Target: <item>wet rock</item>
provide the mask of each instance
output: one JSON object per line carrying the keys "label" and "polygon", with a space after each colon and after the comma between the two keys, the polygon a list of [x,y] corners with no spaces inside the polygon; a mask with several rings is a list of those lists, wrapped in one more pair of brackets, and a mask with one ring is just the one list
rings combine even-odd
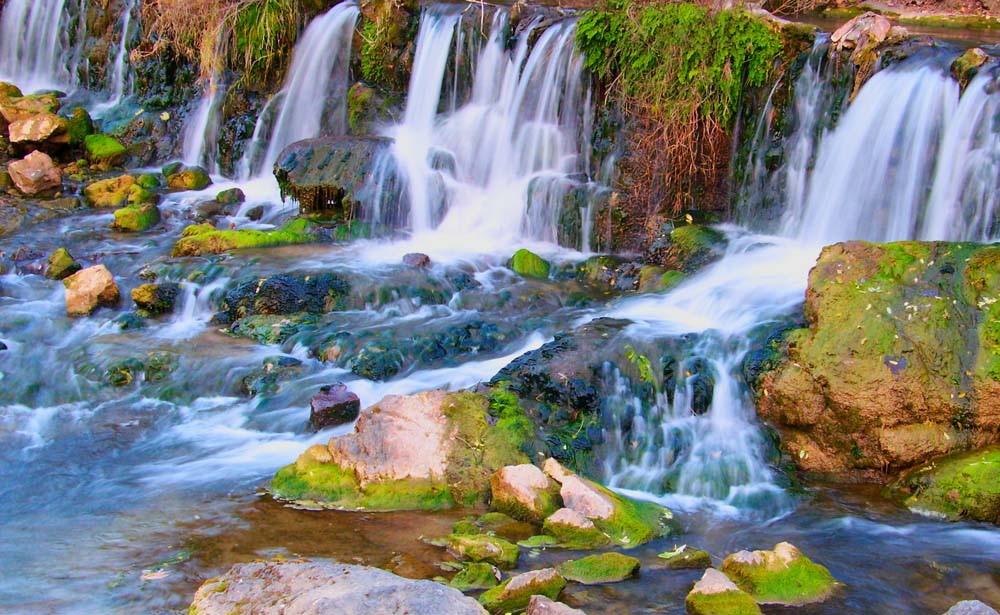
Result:
{"label": "wet rock", "polygon": [[489,589],[497,586],[502,578],[500,570],[490,563],[474,562],[467,565],[453,577],[449,584],[452,587],[464,592],[476,590]]}
{"label": "wet rock", "polygon": [[0,99],[17,98],[23,96],[22,92],[16,85],[6,82],[0,82]]}
{"label": "wet rock", "polygon": [[166,176],[167,189],[172,192],[203,190],[213,183],[207,172],[202,167],[184,167]]}
{"label": "wet rock", "polygon": [[538,523],[558,509],[560,505],[558,485],[544,474],[537,466],[530,464],[502,467],[491,478],[492,507],[496,510],[523,521]]}
{"label": "wet rock", "polygon": [[[380,510],[439,509],[486,502],[489,494],[489,476],[500,468],[529,461],[523,450],[533,442],[533,428],[518,404],[495,393],[489,398],[473,393],[450,394],[442,391],[431,391],[408,396],[389,396],[360,413],[353,434],[332,438],[327,446],[310,447],[295,463],[280,470],[270,485],[276,496],[286,500],[309,501],[328,507]],[[482,443],[481,449],[468,443]]]}
{"label": "wet rock", "polygon": [[62,175],[61,171],[47,154],[38,151],[28,154],[25,158],[9,163],[7,169],[14,184],[20,192],[28,196],[50,195],[60,190],[62,185]]}
{"label": "wet rock", "polygon": [[483,609],[472,599],[464,596],[458,591],[436,582],[407,580],[385,571],[361,566],[294,561],[290,562],[260,562],[235,566],[222,576],[204,583],[197,591],[190,609],[190,615],[226,615],[243,610],[250,604],[257,615],[405,615],[411,613],[447,613],[451,615],[482,615]]}
{"label": "wet rock", "polygon": [[448,551],[455,557],[462,560],[469,560],[473,562],[485,562],[503,569],[513,569],[517,564],[519,551],[517,546],[501,538],[484,534],[454,534],[448,537],[447,545]]}
{"label": "wet rock", "polygon": [[58,98],[50,93],[40,95],[32,95],[13,98],[0,98],[0,114],[8,124],[23,120],[42,113],[56,113],[59,109]]}
{"label": "wet rock", "polygon": [[837,49],[849,49],[862,48],[870,44],[878,45],[885,41],[889,35],[892,28],[891,22],[885,17],[873,12],[867,12],[851,19],[838,28],[831,36],[831,41]]}
{"label": "wet rock", "polygon": [[310,428],[316,431],[354,421],[360,413],[360,398],[354,393],[348,390],[347,386],[341,383],[321,387],[320,392],[310,399]]}
{"label": "wet rock", "polygon": [[131,291],[131,298],[138,308],[150,314],[160,314],[172,312],[180,292],[180,286],[176,283],[164,283],[160,284],[151,283],[141,285]]}
{"label": "wet rock", "polygon": [[593,522],[581,513],[569,508],[561,508],[544,520],[543,529],[544,533],[554,538],[559,546],[572,549],[593,549],[603,547],[610,543],[609,537],[599,530]]}
{"label": "wet rock", "polygon": [[1000,524],[1000,446],[992,446],[980,450],[949,455],[904,473],[899,479],[889,486],[887,491],[890,496],[903,501],[906,506],[915,512],[955,520],[966,519]]}
{"label": "wet rock", "polygon": [[548,279],[551,266],[547,261],[530,251],[522,248],[513,255],[509,264],[511,269],[520,276],[529,278],[542,279]]}
{"label": "wet rock", "polygon": [[826,247],[810,274],[805,306],[808,328],[789,331],[782,346],[784,357],[777,368],[766,372],[754,384],[758,414],[781,433],[781,445],[800,469],[858,480],[885,481],[887,473],[905,469],[943,454],[993,442],[1000,419],[1000,340],[994,326],[1000,305],[993,302],[1000,293],[1000,280],[994,275],[1000,259],[1000,247],[932,242],[905,242],[885,244],[849,242]]}
{"label": "wet rock", "polygon": [[264,207],[260,205],[251,208],[246,211],[246,216],[249,220],[254,221],[259,221],[263,218],[265,211]]}
{"label": "wet rock", "polygon": [[760,615],[761,611],[754,599],[716,569],[708,568],[687,596],[685,604],[687,612],[691,615]]}
{"label": "wet rock", "polygon": [[117,177],[96,181],[89,184],[83,190],[84,200],[89,206],[102,209],[109,208],[121,208],[127,205],[136,205],[155,202],[157,198],[155,194],[139,185],[135,177],[131,175],[122,175]]}
{"label": "wet rock", "polygon": [[298,274],[280,274],[264,279],[256,279],[245,282],[228,292],[220,304],[221,314],[217,316],[216,321],[232,322],[252,315],[288,315],[301,313],[320,314],[343,309],[351,287],[344,278],[332,273],[314,275]]}
{"label": "wet rock", "polygon": [[66,128],[69,143],[75,146],[83,144],[87,136],[91,135],[94,131],[94,125],[91,117],[85,108],[77,107],[67,121]]}
{"label": "wet rock", "polygon": [[110,227],[121,232],[141,232],[147,230],[159,222],[161,218],[160,210],[155,204],[147,202],[128,206],[114,210],[114,219]]}
{"label": "wet rock", "polygon": [[115,306],[120,300],[119,290],[109,270],[103,265],[97,265],[80,270],[62,280],[66,290],[66,311],[69,316],[79,316],[88,315],[100,306]]}
{"label": "wet rock", "polygon": [[316,318],[307,314],[285,315],[254,315],[243,318],[230,325],[229,334],[254,340],[261,344],[268,345],[282,345],[294,336],[310,328],[315,327]]}
{"label": "wet rock", "polygon": [[[667,270],[690,274],[703,268],[722,257],[728,241],[724,234],[708,226],[697,224],[688,224],[665,229],[651,245],[646,254],[646,262],[656,264]],[[667,282],[679,282],[675,274],[668,278]]]}
{"label": "wet rock", "polygon": [[221,191],[216,195],[215,200],[219,204],[224,206],[237,205],[243,203],[246,198],[244,192],[239,188],[233,188]]}
{"label": "wet rock", "polygon": [[708,553],[702,550],[692,548],[686,545],[682,545],[679,547],[675,546],[673,550],[658,554],[658,557],[665,560],[667,569],[704,569],[712,567],[711,557]]}
{"label": "wet rock", "polygon": [[[369,175],[373,172],[378,161],[387,153],[392,141],[382,137],[326,137],[293,143],[280,154],[275,165],[274,172],[283,196],[290,196],[298,200],[301,213],[319,213],[345,220],[355,219],[360,210]],[[396,190],[393,178],[388,178],[382,188],[388,197]]]}
{"label": "wet rock", "polygon": [[953,62],[950,67],[951,73],[958,82],[963,90],[975,76],[983,65],[989,60],[989,56],[981,48],[975,47],[966,51]]}
{"label": "wet rock", "polygon": [[52,113],[46,112],[13,122],[9,126],[8,131],[10,144],[65,144],[69,142],[66,120]]}
{"label": "wet rock", "polygon": [[587,556],[576,560],[568,560],[558,565],[557,570],[565,579],[587,585],[611,583],[619,582],[637,575],[640,568],[640,561],[636,558],[613,552]]}
{"label": "wet rock", "polygon": [[261,395],[278,393],[281,388],[281,382],[301,373],[302,369],[302,361],[290,356],[276,356],[265,358],[262,362],[261,367],[253,371],[241,380],[241,390],[244,394],[254,397]]}
{"label": "wet rock", "polygon": [[220,216],[228,216],[235,213],[235,207],[231,205],[225,205],[215,200],[210,200],[198,203],[195,208],[196,214],[196,219],[202,221],[211,219]]}
{"label": "wet rock", "polygon": [[404,255],[402,260],[405,265],[417,268],[428,268],[431,264],[431,260],[428,255],[420,253],[409,253]]}
{"label": "wet rock", "polygon": [[944,615],[999,615],[996,610],[977,600],[965,600],[957,603],[950,608]]}
{"label": "wet rock", "polygon": [[496,614],[516,611],[526,608],[532,596],[541,595],[555,600],[566,585],[566,580],[555,570],[550,568],[520,574],[509,579],[498,586],[484,593],[479,599],[480,603],[489,611]]}
{"label": "wet rock", "polygon": [[139,378],[145,369],[145,365],[137,359],[130,358],[112,363],[107,369],[104,374],[104,380],[112,386],[117,387],[127,386],[131,384]]}
{"label": "wet rock", "polygon": [[545,596],[539,595],[535,595],[530,598],[525,615],[587,615],[584,611],[572,608],[560,602],[556,602]]}
{"label": "wet rock", "polygon": [[189,226],[182,231],[182,237],[172,248],[171,255],[176,257],[185,256],[201,256],[211,254],[219,254],[238,249],[253,249],[313,242],[318,239],[312,224],[304,219],[296,219],[275,230],[265,231],[250,229],[220,230],[207,223]]}
{"label": "wet rock", "polygon": [[8,347],[4,342],[0,341],[0,351],[4,351],[8,350]]}
{"label": "wet rock", "polygon": [[826,568],[809,560],[795,546],[783,541],[770,551],[741,551],[727,556],[720,569],[741,589],[762,604],[775,604],[796,605],[824,601],[830,596],[839,584]]}
{"label": "wet rock", "polygon": [[113,138],[102,134],[92,134],[85,137],[84,142],[84,148],[87,160],[93,164],[110,166],[119,165],[124,162],[126,154],[126,148],[120,142]]}
{"label": "wet rock", "polygon": [[59,248],[51,253],[47,260],[47,266],[45,272],[45,277],[55,280],[61,280],[81,270],[82,267],[65,248]]}

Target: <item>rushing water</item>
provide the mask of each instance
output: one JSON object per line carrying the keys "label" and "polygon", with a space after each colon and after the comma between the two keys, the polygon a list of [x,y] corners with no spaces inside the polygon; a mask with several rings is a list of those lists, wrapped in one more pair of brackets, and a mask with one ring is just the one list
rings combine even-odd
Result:
{"label": "rushing water", "polygon": [[100,117],[105,113],[121,104],[123,97],[128,95],[132,87],[128,46],[132,26],[133,14],[137,0],[126,0],[123,12],[119,20],[120,35],[113,61],[108,68],[107,98],[92,109],[93,115]]}
{"label": "rushing water", "polygon": [[[539,282],[517,278],[503,264],[515,247],[532,244],[559,264],[582,255],[556,246],[557,210],[568,190],[589,184],[590,93],[573,42],[574,20],[528,21],[510,41],[509,13],[431,5],[423,15],[404,118],[386,131],[397,139],[388,173],[403,173],[408,183],[400,209],[376,214],[409,231],[407,239],[281,248],[223,258],[175,262],[166,256],[197,204],[231,183],[165,198],[163,222],[147,234],[124,236],[109,231],[110,213],[88,210],[0,240],[0,252],[32,249],[43,255],[63,245],[86,265],[102,262],[115,274],[124,297],[150,275],[183,285],[176,312],[124,330],[113,322],[129,305],[78,319],[66,318],[62,285],[34,274],[29,260],[0,279],[0,430],[0,610],[12,613],[183,613],[197,584],[236,562],[271,556],[320,556],[389,567],[422,577],[436,576],[439,553],[417,538],[444,534],[457,515],[318,513],[283,508],[258,491],[278,467],[350,426],[311,435],[305,429],[309,398],[321,385],[344,380],[368,405],[386,394],[474,386],[560,331],[608,314],[633,321],[625,332],[640,352],[664,340],[675,363],[660,376],[653,397],[640,395],[620,357],[609,356],[605,376],[616,388],[605,401],[610,419],[602,452],[607,480],[615,487],[643,497],[661,498],[682,511],[680,541],[708,549],[715,556],[789,539],[832,570],[848,587],[828,603],[797,608],[804,614],[941,612],[958,599],[975,597],[1000,605],[1000,584],[992,568],[1000,542],[995,527],[930,523],[882,501],[872,491],[816,487],[810,497],[790,497],[768,460],[768,447],[739,371],[755,336],[799,312],[808,272],[822,243],[846,236],[992,238],[998,163],[997,95],[988,70],[961,94],[940,69],[951,57],[912,59],[879,72],[846,110],[823,107],[832,88],[821,43],[798,78],[783,166],[757,169],[780,195],[778,236],[723,226],[729,242],[725,257],[670,292],[613,301],[568,281]],[[308,332],[269,347],[226,335],[210,322],[222,293],[240,281],[291,271],[342,273],[355,288],[351,309],[323,316],[325,329],[392,341],[473,325],[503,331],[495,347],[453,356],[415,360],[383,383],[315,359]],[[358,9],[342,3],[312,23],[297,47],[292,68],[257,144],[263,161],[285,140],[342,130],[343,56]],[[572,599],[590,613],[684,613],[683,599],[697,573],[657,570],[655,553],[670,548],[673,538],[634,550],[643,562],[642,578],[608,587],[568,589]],[[184,140],[187,162],[212,165],[224,84],[214,77]],[[276,359],[301,361],[277,390],[250,397],[242,382]],[[172,368],[166,379],[150,369],[123,388],[108,386],[104,371],[127,358]],[[425,272],[399,265],[399,256],[414,249],[432,254],[434,265]],[[280,126],[285,107],[290,117],[313,118],[308,135]],[[522,561],[522,569],[555,563],[567,554],[550,551]],[[67,78],[37,66],[21,81]],[[11,16],[31,5],[8,0],[3,14],[4,34]],[[273,180],[263,175],[256,198],[273,200]],[[330,83],[300,79],[302,70],[330,74]],[[0,71],[22,66],[3,51]],[[862,159],[850,176],[837,162]],[[697,378],[714,382],[705,401]]]}
{"label": "rushing water", "polygon": [[0,74],[5,80],[18,84],[27,92],[49,89],[72,89],[78,82],[77,68],[81,60],[81,49],[86,32],[82,17],[86,10],[86,0],[9,0],[4,4],[0,31]]}

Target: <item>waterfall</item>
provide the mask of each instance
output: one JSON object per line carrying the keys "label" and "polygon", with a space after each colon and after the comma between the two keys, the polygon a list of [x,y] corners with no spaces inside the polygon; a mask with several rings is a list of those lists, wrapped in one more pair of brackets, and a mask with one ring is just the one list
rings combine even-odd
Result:
{"label": "waterfall", "polygon": [[[446,5],[424,9],[403,121],[385,133],[394,139],[393,155],[406,186],[402,208],[409,231],[435,245],[459,243],[485,252],[524,239],[556,243],[560,215],[569,190],[586,183],[588,155],[584,149],[590,112],[588,87],[583,78],[582,57],[574,50],[575,20],[563,20],[544,28],[540,16],[521,28],[511,49],[508,45],[511,27],[508,11],[499,8],[491,17],[474,12],[476,27],[487,23],[489,31],[465,33],[465,17]],[[454,53],[457,62],[453,69],[448,61],[455,49],[472,50],[466,67],[457,65],[465,53]],[[446,89],[448,70],[454,71],[451,87]],[[471,74],[471,83],[463,83],[464,75]]]}
{"label": "waterfall", "polygon": [[188,165],[205,167],[211,173],[219,173],[218,156],[218,138],[221,125],[221,107],[225,96],[226,88],[220,81],[218,73],[211,75],[197,107],[193,111],[185,128],[183,144],[183,162]]}
{"label": "waterfall", "polygon": [[125,8],[119,20],[121,32],[118,46],[114,59],[109,70],[108,98],[93,109],[93,114],[99,117],[105,112],[121,103],[123,97],[131,88],[130,75],[128,71],[128,42],[132,19],[132,13],[138,0],[126,0]]}
{"label": "waterfall", "polygon": [[48,89],[73,89],[78,83],[77,68],[81,61],[82,47],[86,34],[86,0],[7,0],[3,7],[2,19],[0,23],[0,69],[3,79],[19,85],[26,93]]}
{"label": "waterfall", "polygon": [[344,2],[312,20],[294,49],[291,64],[281,91],[267,104],[259,117],[253,138],[242,163],[241,176],[245,179],[271,174],[273,165],[281,151],[293,142],[318,136],[342,134],[346,132],[346,93],[352,34],[359,12],[355,2]]}

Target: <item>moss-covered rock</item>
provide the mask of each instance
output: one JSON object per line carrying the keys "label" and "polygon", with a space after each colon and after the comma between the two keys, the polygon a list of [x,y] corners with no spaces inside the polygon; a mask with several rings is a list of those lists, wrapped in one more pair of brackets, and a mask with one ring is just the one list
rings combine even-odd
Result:
{"label": "moss-covered rock", "polygon": [[786,542],[781,542],[771,551],[741,551],[727,556],[723,562],[721,569],[739,588],[753,597],[758,603],[796,605],[827,600],[839,584],[826,568],[809,560],[794,546]]}
{"label": "moss-covered rock", "polygon": [[761,615],[761,611],[755,600],[749,595],[741,590],[730,580],[718,570],[709,568],[695,585],[687,597],[685,603],[686,609],[689,615]]}
{"label": "moss-covered rock", "polygon": [[539,279],[548,279],[551,267],[548,262],[536,254],[526,249],[522,248],[515,252],[510,262],[510,267],[514,272],[523,277]]}
{"label": "moss-covered rock", "polygon": [[562,508],[544,520],[543,529],[546,535],[551,536],[558,542],[559,546],[572,549],[593,549],[607,546],[611,541],[609,537],[596,527],[595,523],[573,509]]}
{"label": "moss-covered rock", "polygon": [[711,567],[712,563],[710,555],[705,551],[692,548],[687,545],[682,545],[669,551],[658,554],[658,557],[666,561],[666,568],[675,569],[706,569]]}
{"label": "moss-covered rock", "polygon": [[155,204],[146,202],[147,203],[132,204],[114,211],[114,220],[111,225],[113,229],[123,232],[141,232],[147,230],[159,222],[161,218],[159,209]]}
{"label": "moss-covered rock", "polygon": [[492,613],[497,614],[517,611],[525,608],[533,595],[543,595],[551,599],[556,599],[566,585],[566,580],[554,569],[548,568],[518,575],[507,580],[498,586],[484,593],[479,600],[483,607]]}
{"label": "moss-covered rock", "polygon": [[239,188],[233,188],[221,191],[215,196],[215,201],[221,205],[234,205],[243,203],[246,199],[244,192]]}
{"label": "moss-covered rock", "polygon": [[497,471],[491,478],[492,508],[526,522],[538,523],[557,510],[561,505],[558,485],[550,479],[536,466],[529,464],[515,466],[507,466]]}
{"label": "moss-covered rock", "polygon": [[457,558],[474,562],[485,562],[496,566],[502,569],[512,569],[517,565],[519,551],[517,546],[501,538],[484,534],[454,534],[448,537],[447,546],[449,552]]}
{"label": "moss-covered rock", "polygon": [[156,195],[139,185],[133,175],[123,175],[117,177],[93,182],[85,187],[83,191],[85,203],[92,207],[104,209],[109,208],[119,208],[129,204],[134,205],[156,202]]}
{"label": "moss-covered rock", "polygon": [[907,472],[888,488],[889,495],[902,500],[906,506],[915,512],[954,520],[967,519],[1000,524],[1000,445],[973,451],[949,455]]}
{"label": "moss-covered rock", "polygon": [[150,314],[161,314],[173,311],[177,298],[180,293],[180,285],[175,283],[164,283],[160,284],[150,283],[141,285],[131,291],[131,298],[138,308]]}
{"label": "moss-covered rock", "polygon": [[45,277],[54,280],[61,280],[81,270],[82,267],[65,248],[59,248],[51,253],[47,260],[47,265],[45,273]]}
{"label": "moss-covered rock", "polygon": [[722,256],[722,251],[726,244],[725,236],[720,232],[708,226],[692,224],[675,227],[669,234],[670,242],[662,261],[667,268],[684,272],[693,272]]}
{"label": "moss-covered rock", "polygon": [[159,190],[162,186],[158,176],[147,173],[141,175],[136,178],[136,183],[141,187],[149,191],[154,191]]}
{"label": "moss-covered rock", "polygon": [[94,133],[93,121],[86,109],[79,107],[74,110],[72,115],[67,121],[67,131],[70,145],[78,146],[84,143],[86,138]]}
{"label": "moss-covered rock", "polygon": [[989,56],[981,49],[976,46],[967,50],[951,64],[951,73],[959,83],[962,89],[964,89],[985,63],[989,60]]}
{"label": "moss-covered rock", "polygon": [[640,561],[636,558],[613,552],[587,556],[576,560],[569,560],[558,565],[557,570],[565,579],[588,585],[619,582],[637,575],[640,568]]}
{"label": "moss-covered rock", "polygon": [[121,164],[125,161],[126,150],[125,146],[115,139],[106,135],[100,134],[91,134],[84,137],[84,147],[87,159],[91,164],[100,164],[112,166]]}
{"label": "moss-covered rock", "polygon": [[184,167],[171,174],[166,176],[167,187],[171,192],[184,191],[190,191],[203,190],[212,184],[212,180],[206,171],[199,167]]}
{"label": "moss-covered rock", "polygon": [[491,564],[483,562],[474,562],[467,565],[453,577],[449,583],[450,586],[464,592],[476,590],[490,589],[497,586],[500,582],[502,576],[499,570]]}
{"label": "moss-covered rock", "polygon": [[209,254],[218,254],[238,249],[253,249],[313,242],[318,239],[313,226],[309,221],[302,219],[295,219],[278,229],[270,231],[250,229],[219,230],[209,223],[205,223],[186,227],[182,232],[182,237],[174,246],[171,252],[172,256],[199,256]]}

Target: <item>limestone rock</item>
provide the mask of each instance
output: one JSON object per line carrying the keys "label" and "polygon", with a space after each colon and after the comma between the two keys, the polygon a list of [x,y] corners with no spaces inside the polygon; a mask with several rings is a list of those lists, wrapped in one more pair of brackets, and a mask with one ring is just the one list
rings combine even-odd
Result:
{"label": "limestone rock", "polygon": [[115,211],[111,228],[123,232],[141,232],[149,229],[160,221],[161,215],[158,207],[154,203],[144,202],[136,204],[130,204]]}
{"label": "limestone rock", "polygon": [[117,140],[109,136],[101,134],[89,134],[84,139],[84,147],[87,160],[94,164],[115,165],[123,164],[127,149]]}
{"label": "limestone rock", "polygon": [[406,265],[417,268],[427,268],[431,266],[431,260],[428,255],[421,253],[408,253],[403,256],[402,262]]}
{"label": "limestone rock", "polygon": [[109,270],[103,265],[96,265],[82,270],[64,279],[63,283],[66,289],[66,306],[67,314],[71,316],[88,315],[100,306],[112,306],[117,304],[120,298],[119,290]]}
{"label": "limestone rock", "polygon": [[837,47],[843,49],[852,49],[865,46],[867,41],[877,45],[886,40],[892,28],[891,22],[885,17],[873,12],[867,12],[851,19],[838,28],[831,36],[831,42]]}
{"label": "limestone rock", "polygon": [[180,191],[192,191],[201,190],[207,188],[212,182],[211,178],[205,170],[199,167],[185,167],[172,174],[168,175],[166,179],[168,189],[173,192]]}
{"label": "limestone rock", "polygon": [[354,393],[348,390],[347,386],[342,383],[336,383],[332,385],[322,387],[318,393],[310,399],[310,418],[309,423],[312,430],[319,431],[326,428],[351,422],[357,418],[360,412],[360,398]]}
{"label": "limestone rock", "polygon": [[551,265],[545,260],[536,254],[526,249],[522,248],[517,251],[512,257],[510,263],[510,267],[514,272],[523,277],[541,279],[547,279],[549,276]]}
{"label": "limestone rock", "polygon": [[556,539],[561,546],[576,549],[592,549],[605,546],[610,543],[610,539],[596,527],[592,521],[577,511],[567,508],[561,508],[547,518],[543,524],[543,531]]}
{"label": "limestone rock", "polygon": [[491,478],[492,505],[494,509],[521,520],[534,523],[538,523],[559,508],[559,489],[557,484],[550,479],[537,466],[530,464],[502,467]]}
{"label": "limestone rock", "polygon": [[516,566],[519,554],[517,546],[501,538],[484,534],[453,534],[448,539],[447,546],[450,553],[459,559],[489,563],[504,569],[511,569]]}
{"label": "limestone rock", "polygon": [[409,615],[415,613],[447,613],[451,615],[482,615],[485,611],[472,599],[464,596],[458,591],[436,582],[408,580],[382,570],[360,566],[295,561],[239,564],[222,576],[205,583],[197,590],[189,615],[228,615],[235,612],[251,612],[255,615]]}
{"label": "limestone rock", "polygon": [[679,546],[670,551],[658,554],[659,558],[666,560],[666,567],[672,569],[706,569],[712,566],[711,558],[709,554],[702,550],[690,548],[686,545]]}
{"label": "limestone rock", "polygon": [[525,615],[587,615],[584,611],[572,608],[560,602],[556,602],[545,596],[539,595],[533,595],[529,601]]}
{"label": "limestone rock", "polygon": [[795,605],[824,601],[831,595],[838,583],[826,568],[811,561],[790,543],[781,542],[772,551],[741,551],[727,556],[723,562],[721,569],[739,588],[752,596],[758,603]]}
{"label": "limestone rock", "polygon": [[6,122],[10,124],[43,113],[56,113],[59,109],[59,103],[57,97],[51,94],[10,97],[0,97],[0,113]]}
{"label": "limestone rock", "polygon": [[29,154],[24,158],[10,163],[8,169],[11,179],[19,191],[28,196],[35,196],[47,193],[54,193],[61,189],[62,183],[62,172],[54,163],[51,157],[41,151],[36,151]]}
{"label": "limestone rock", "polygon": [[66,120],[52,113],[45,112],[20,120],[11,123],[8,129],[10,142],[14,144],[31,143],[40,144],[45,142],[58,143],[69,143]]}
{"label": "limestone rock", "polygon": [[979,69],[989,60],[989,56],[981,48],[975,47],[967,50],[950,65],[951,73],[959,83],[963,90],[977,73]]}
{"label": "limestone rock", "polygon": [[752,597],[738,588],[730,579],[714,568],[708,568],[689,594],[685,601],[687,612],[691,615],[761,615],[761,610]]}
{"label": "limestone rock", "polygon": [[566,585],[566,581],[555,569],[547,568],[521,574],[505,581],[497,587],[487,591],[479,599],[481,604],[492,613],[503,613],[520,610],[526,608],[532,596],[541,595],[555,600]]}
{"label": "limestone rock", "polygon": [[474,562],[467,565],[453,577],[449,584],[450,586],[463,592],[468,591],[493,588],[499,584],[502,577],[501,572],[494,565],[483,562]]}

